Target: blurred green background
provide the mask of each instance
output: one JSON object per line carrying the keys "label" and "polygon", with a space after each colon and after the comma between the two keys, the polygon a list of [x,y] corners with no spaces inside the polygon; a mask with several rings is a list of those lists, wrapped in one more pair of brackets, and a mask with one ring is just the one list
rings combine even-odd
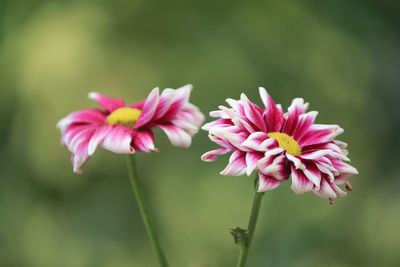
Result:
{"label": "blurred green background", "polygon": [[[96,91],[133,102],[145,98],[153,87],[178,87],[191,82],[194,86],[191,101],[207,114],[230,97],[238,99],[241,91],[260,104],[257,87],[266,86],[274,99],[286,108],[294,97],[304,97],[319,114],[318,123],[338,123],[346,130],[339,139],[349,143],[350,157],[360,173],[351,180],[354,190],[347,198],[337,199],[333,205],[311,193],[297,196],[290,190],[290,182],[265,195],[248,266],[400,266],[400,167],[400,107],[399,73],[400,65],[400,1],[210,1],[144,1],[98,1],[0,0],[0,11],[0,267],[158,266],[146,234],[127,176],[125,156],[98,150],[83,169],[83,176],[73,174],[69,152],[60,145],[60,134],[55,127],[57,121],[72,111],[97,106],[87,98],[87,92]],[[223,177],[218,174],[228,162],[226,156],[213,163],[202,163],[200,155],[214,147],[203,130],[195,135],[191,149],[174,148],[161,131],[156,131],[156,144],[162,153],[137,154],[140,178],[163,245],[172,266],[207,267],[234,266],[239,251],[227,230],[236,226],[246,227],[251,203],[253,178],[246,177]]]}

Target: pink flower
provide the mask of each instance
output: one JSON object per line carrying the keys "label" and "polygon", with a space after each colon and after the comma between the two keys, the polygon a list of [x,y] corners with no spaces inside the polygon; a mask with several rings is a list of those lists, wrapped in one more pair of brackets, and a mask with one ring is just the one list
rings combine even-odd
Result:
{"label": "pink flower", "polygon": [[229,159],[229,163],[221,173],[222,175],[237,176],[245,174],[249,175],[256,170],[259,176],[259,184],[258,191],[262,192],[274,189],[291,176],[292,183],[291,188],[297,195],[311,190],[320,197],[332,199],[347,194],[337,186],[344,183],[350,191],[351,186],[348,180],[351,175],[359,173],[355,168],[344,162],[349,160],[347,156],[346,143],[334,139],[344,131],[337,125],[314,124],[315,119],[318,113],[314,111],[306,112],[308,105],[302,98],[294,99],[287,112],[283,112],[281,105],[275,104],[264,88],[258,88],[265,107],[263,108],[253,103],[242,93],[240,100],[226,99],[231,108],[220,106],[220,110],[210,112],[210,116],[218,119],[206,124],[201,128],[209,132],[209,138],[221,147],[208,152],[201,156],[203,161],[214,161],[218,155],[225,154],[233,151]]}
{"label": "pink flower", "polygon": [[164,89],[160,96],[158,88],[153,89],[145,100],[126,106],[123,100],[109,97],[96,93],[90,93],[88,97],[99,103],[104,109],[85,109],[73,113],[56,123],[62,134],[62,145],[66,146],[72,153],[72,161],[74,172],[81,173],[81,167],[95,151],[98,146],[118,154],[129,154],[138,151],[150,152],[157,151],[154,145],[153,127],[159,127],[165,132],[173,145],[181,147],[188,147],[191,143],[191,139],[205,119],[197,107],[188,102],[192,85],[187,85],[177,89]]}

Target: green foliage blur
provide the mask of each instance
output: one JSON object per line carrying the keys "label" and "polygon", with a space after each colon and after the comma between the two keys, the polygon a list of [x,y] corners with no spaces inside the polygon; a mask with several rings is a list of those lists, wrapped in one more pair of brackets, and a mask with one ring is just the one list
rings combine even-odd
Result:
{"label": "green foliage blur", "polygon": [[[72,173],[69,151],[60,146],[60,134],[54,124],[72,111],[97,106],[86,97],[89,92],[96,91],[132,102],[144,99],[153,87],[179,87],[191,82],[194,86],[191,99],[205,114],[221,105],[227,97],[238,99],[242,91],[259,105],[258,86],[265,86],[274,99],[286,108],[294,97],[304,97],[311,109],[319,111],[317,123],[340,124],[345,130],[339,139],[348,143],[352,163],[361,173],[352,179],[353,190],[347,198],[336,199],[333,205],[311,193],[297,196],[290,190],[290,181],[264,196],[255,238],[250,251],[248,266],[333,266],[400,266],[400,167],[400,107],[399,73],[400,65],[400,1],[310,1],[217,1],[73,0],[69,1],[31,0],[0,0],[0,267],[83,267],[158,266],[149,242],[127,176],[126,157],[98,149],[83,169],[83,177]],[[253,177],[226,177],[218,175],[227,163],[228,157],[220,157],[214,164],[200,161],[201,154],[216,147],[202,130],[195,136],[190,149],[174,148],[161,131],[156,131],[156,144],[161,152],[152,154],[138,153],[138,170],[146,198],[162,243],[172,266],[193,267],[215,267],[234,266],[239,251],[227,229],[238,226],[246,227],[251,203]]]}

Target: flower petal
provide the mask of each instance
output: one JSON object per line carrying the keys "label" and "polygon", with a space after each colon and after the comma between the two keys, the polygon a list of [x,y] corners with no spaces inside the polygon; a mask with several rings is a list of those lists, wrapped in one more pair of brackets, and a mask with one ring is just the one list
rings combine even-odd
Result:
{"label": "flower petal", "polygon": [[103,125],[96,129],[96,131],[90,140],[89,144],[88,145],[88,153],[91,157],[95,151],[98,145],[102,143],[104,139],[109,133],[112,130],[113,126],[111,125],[106,125]]}
{"label": "flower petal", "polygon": [[189,147],[191,143],[191,136],[186,132],[182,129],[174,125],[170,124],[171,125],[155,125],[161,128],[167,135],[169,139],[174,146],[183,147]]}
{"label": "flower petal", "polygon": [[275,103],[267,92],[264,87],[259,87],[259,92],[266,109],[264,115],[265,119],[267,123],[268,132],[277,132],[281,130],[283,125],[284,121],[283,111],[281,107],[275,104]]}
{"label": "flower petal", "polygon": [[276,179],[271,176],[260,173],[259,174],[259,181],[258,192],[263,192],[272,190],[276,188],[280,185],[281,181],[280,181]]}
{"label": "flower petal", "polygon": [[86,109],[78,111],[77,111],[70,114],[64,118],[60,120],[57,124],[57,128],[62,132],[64,132],[67,127],[74,123],[81,123],[102,124],[104,123],[106,119],[106,115],[101,111],[97,109]]}
{"label": "flower petal", "polygon": [[240,176],[246,173],[246,167],[245,153],[244,153],[240,151],[234,151],[230,157],[229,162],[225,169],[219,173],[222,175],[231,176]]}
{"label": "flower petal", "polygon": [[174,97],[172,102],[169,106],[166,112],[156,121],[161,124],[166,123],[167,123],[173,119],[174,119],[177,114],[188,104],[189,96],[190,98],[190,93],[192,89],[192,86],[193,85],[189,84],[175,90],[174,91]]}
{"label": "flower petal", "polygon": [[261,132],[255,132],[250,134],[246,140],[241,145],[252,149],[256,151],[264,151],[264,152],[278,146],[278,142],[274,139],[269,137],[267,133]]}
{"label": "flower petal", "polygon": [[125,104],[123,100],[121,99],[109,97],[96,92],[92,92],[90,93],[89,94],[89,98],[94,100],[99,104],[107,111],[111,113],[112,112],[117,109],[125,106]]}
{"label": "flower petal", "polygon": [[272,176],[274,178],[278,180],[284,180],[288,179],[289,175],[289,174],[286,169],[285,164],[286,159],[285,155],[281,154],[282,155],[274,156],[276,155],[270,156],[266,156],[257,162],[257,166],[260,172],[261,172],[266,175]]}
{"label": "flower petal", "polygon": [[231,151],[233,149],[222,147],[208,152],[207,152],[201,156],[201,159],[206,162],[215,161],[217,156],[223,154],[225,154]]}
{"label": "flower petal", "polygon": [[294,98],[292,102],[288,109],[288,111],[285,115],[287,119],[286,120],[283,127],[283,131],[282,132],[286,133],[291,136],[293,136],[291,134],[294,130],[297,124],[298,119],[300,115],[305,113],[307,109],[309,104],[308,103],[304,103],[304,99],[302,98]]}
{"label": "flower petal", "polygon": [[88,153],[88,148],[89,142],[96,130],[96,126],[84,124],[82,125],[77,124],[73,124],[66,129],[63,133],[62,138],[62,144],[66,146],[72,153],[72,161],[74,172],[81,174],[82,173],[81,168],[85,162],[89,159],[90,155]]}
{"label": "flower petal", "polygon": [[316,188],[318,188],[320,187],[321,179],[321,173],[319,169],[315,166],[316,165],[312,163],[310,164],[306,164],[306,169],[302,170],[305,176],[314,184]]}
{"label": "flower petal", "polygon": [[146,100],[141,111],[141,113],[136,123],[133,128],[137,129],[142,126],[143,126],[150,121],[153,117],[155,113],[157,106],[159,102],[159,88],[157,87],[152,90]]}
{"label": "flower petal", "polygon": [[263,113],[264,111],[258,106],[250,101],[245,94],[241,93],[241,100],[243,104],[245,113],[247,119],[252,122],[257,129],[255,130],[266,132],[267,130],[266,124],[263,117]]}
{"label": "flower petal", "polygon": [[252,152],[248,152],[247,154],[246,152],[246,162],[247,168],[246,172],[247,176],[251,176],[250,175],[257,167],[257,162],[265,156],[261,153]]}
{"label": "flower petal", "polygon": [[133,140],[134,148],[137,150],[145,152],[150,152],[155,151],[154,140],[154,135],[152,131],[148,129],[144,129],[137,132]]}
{"label": "flower petal", "polygon": [[113,126],[104,138],[102,143],[100,145],[103,149],[119,154],[130,154],[135,152],[135,151],[131,144],[132,140],[132,138],[133,130],[122,125],[111,125]]}
{"label": "flower petal", "polygon": [[294,169],[294,166],[291,166],[291,172],[292,182],[291,189],[297,194],[302,194],[313,189],[313,183],[304,175],[303,171]]}

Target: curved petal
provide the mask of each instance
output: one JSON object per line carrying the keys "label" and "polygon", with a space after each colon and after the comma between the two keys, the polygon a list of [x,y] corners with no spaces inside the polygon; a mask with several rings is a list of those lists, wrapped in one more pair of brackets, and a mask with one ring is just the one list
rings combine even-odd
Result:
{"label": "curved petal", "polygon": [[112,127],[104,138],[102,143],[100,145],[103,149],[119,154],[131,154],[135,152],[135,151],[131,144],[132,140],[132,138],[133,130],[122,125],[112,125]]}
{"label": "curved petal", "polygon": [[333,141],[333,139],[342,133],[343,133],[343,129],[337,125],[329,125],[317,124],[313,124],[306,130],[301,135],[297,140],[302,147],[304,146],[308,146],[325,143],[328,142]]}
{"label": "curved petal", "polygon": [[68,127],[65,131],[62,136],[62,144],[66,146],[72,153],[72,161],[74,172],[81,174],[82,173],[81,168],[85,162],[89,159],[90,156],[88,152],[88,146],[91,139],[96,130],[96,126],[84,124],[84,125],[75,124]]}
{"label": "curved petal", "polygon": [[325,178],[321,180],[321,184],[320,188],[314,187],[313,192],[318,196],[325,198],[336,198],[337,196],[336,192],[332,189],[331,184],[329,181],[329,179],[325,179]]}
{"label": "curved petal", "polygon": [[174,146],[183,147],[189,147],[191,143],[191,136],[186,132],[182,129],[174,125],[170,124],[171,125],[156,125],[159,127],[166,133],[169,139]]}
{"label": "curved petal", "polygon": [[141,113],[136,123],[133,128],[136,129],[143,126],[149,122],[153,117],[155,113],[157,106],[159,102],[159,88],[157,87],[152,90],[146,100],[141,111]]}
{"label": "curved petal", "polygon": [[159,123],[167,123],[175,118],[179,111],[180,112],[184,107],[184,106],[188,104],[189,96],[190,98],[190,93],[192,89],[192,86],[193,85],[189,84],[182,87],[175,90],[174,89],[173,95],[173,99],[168,106],[168,108],[162,116],[160,115],[158,120],[156,121]]}
{"label": "curved petal", "polygon": [[251,176],[250,175],[257,167],[257,162],[265,156],[261,153],[253,152],[247,152],[246,155],[246,165],[247,167],[246,172],[247,176]]}
{"label": "curved petal", "polygon": [[217,156],[223,154],[225,154],[231,151],[233,149],[222,147],[208,152],[207,152],[201,156],[201,159],[206,162],[215,161]]}
{"label": "curved petal", "polygon": [[101,111],[97,109],[85,109],[83,110],[77,111],[70,114],[64,118],[60,120],[57,124],[57,128],[62,132],[64,132],[67,127],[74,123],[102,124],[104,123],[106,119],[106,115]]}
{"label": "curved petal", "polygon": [[297,170],[293,167],[295,166],[291,166],[291,174],[292,180],[291,189],[297,194],[302,194],[313,189],[313,183],[305,176],[301,170]]}
{"label": "curved petal", "polygon": [[267,131],[266,123],[265,122],[263,117],[263,113],[264,111],[258,106],[250,101],[245,94],[241,93],[241,100],[243,104],[245,113],[247,119],[253,123],[259,131]]}
{"label": "curved petal", "polygon": [[275,103],[267,92],[264,87],[259,87],[259,92],[266,109],[264,115],[265,119],[267,123],[268,132],[277,132],[281,130],[283,125],[284,121],[283,111],[280,105],[276,105]]}
{"label": "curved petal", "polygon": [[107,111],[111,113],[112,112],[117,109],[125,106],[125,104],[123,100],[121,99],[109,97],[96,92],[92,92],[90,93],[89,94],[89,98],[94,100],[100,105]]}
{"label": "curved petal", "polygon": [[104,139],[109,133],[112,130],[113,126],[111,125],[106,125],[103,125],[98,128],[91,139],[88,146],[88,153],[89,155],[93,155],[98,145],[102,143]]}
{"label": "curved petal", "polygon": [[250,134],[246,140],[241,145],[252,149],[256,151],[266,151],[279,146],[277,141],[274,139],[269,137],[267,133],[261,132],[255,132]]}
{"label": "curved petal", "polygon": [[134,148],[137,150],[145,152],[150,152],[155,151],[154,140],[154,135],[152,131],[148,129],[145,129],[138,131],[133,139]]}
{"label": "curved petal", "polygon": [[234,151],[230,157],[229,162],[228,164],[224,170],[220,172],[221,175],[232,176],[240,176],[246,173],[246,167],[245,153],[238,151]]}
{"label": "curved petal", "polygon": [[321,171],[315,166],[316,165],[312,163],[310,164],[306,164],[306,169],[302,170],[305,176],[314,184],[316,188],[319,188],[321,183]]}
{"label": "curved petal", "polygon": [[282,132],[286,133],[291,136],[291,134],[294,130],[297,124],[298,119],[300,115],[305,113],[307,109],[309,104],[308,103],[304,103],[304,99],[302,98],[294,98],[292,102],[288,109],[288,112],[284,115],[286,116],[286,120],[283,127],[283,131]]}
{"label": "curved petal", "polygon": [[260,173],[259,174],[259,181],[258,192],[263,192],[272,190],[276,188],[280,185],[281,181],[280,181],[276,179],[271,176]]}
{"label": "curved petal", "polygon": [[270,156],[266,156],[257,162],[257,166],[260,172],[261,172],[266,175],[272,176],[274,178],[278,180],[284,180],[288,179],[289,175],[288,171],[286,170],[285,163],[286,159],[285,155],[281,154],[282,155],[274,156],[276,155]]}

